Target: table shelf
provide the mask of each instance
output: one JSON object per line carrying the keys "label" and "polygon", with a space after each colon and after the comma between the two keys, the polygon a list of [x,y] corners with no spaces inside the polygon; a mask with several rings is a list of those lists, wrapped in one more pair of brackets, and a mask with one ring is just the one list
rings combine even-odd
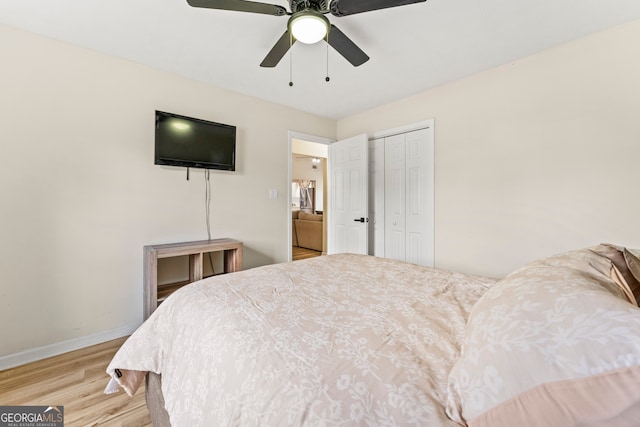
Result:
{"label": "table shelf", "polygon": [[[243,243],[236,240],[227,238],[144,246],[144,286],[143,311],[144,321],[148,318],[162,301],[179,288],[203,278],[203,254],[217,252],[223,252],[223,274],[242,270],[242,259]],[[189,256],[189,280],[159,285],[158,280],[158,259],[176,257]]]}

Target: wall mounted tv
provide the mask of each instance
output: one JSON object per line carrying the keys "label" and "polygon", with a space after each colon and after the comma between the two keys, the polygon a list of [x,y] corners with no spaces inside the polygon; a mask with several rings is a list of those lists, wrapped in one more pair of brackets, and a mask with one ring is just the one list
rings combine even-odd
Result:
{"label": "wall mounted tv", "polygon": [[237,127],[160,111],[156,111],[155,124],[155,164],[161,165],[180,166],[190,168],[199,168],[235,171],[236,131]]}

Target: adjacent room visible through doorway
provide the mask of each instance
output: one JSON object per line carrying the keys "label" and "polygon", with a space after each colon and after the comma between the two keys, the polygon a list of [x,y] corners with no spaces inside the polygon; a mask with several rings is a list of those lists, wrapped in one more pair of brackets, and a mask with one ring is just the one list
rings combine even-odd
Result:
{"label": "adjacent room visible through doorway", "polygon": [[326,221],[327,191],[328,146],[332,141],[326,138],[290,132],[289,137],[290,154],[289,169],[290,184],[288,221],[290,221],[289,233],[290,251],[290,260],[302,259],[321,255],[326,253],[327,242]]}

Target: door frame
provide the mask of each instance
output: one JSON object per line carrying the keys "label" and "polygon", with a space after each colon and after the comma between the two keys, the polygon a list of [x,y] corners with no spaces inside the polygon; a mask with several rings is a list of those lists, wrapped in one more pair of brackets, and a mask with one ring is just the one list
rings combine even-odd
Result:
{"label": "door frame", "polygon": [[434,144],[435,142],[435,122],[434,118],[428,119],[385,130],[375,132],[368,134],[369,140],[387,137],[392,136],[396,134],[400,134],[418,130],[428,128],[432,129],[434,133]]}
{"label": "door frame", "polygon": [[[329,145],[335,141],[334,139],[289,130],[288,133],[288,140],[287,179],[288,184],[287,189],[287,260],[292,261],[292,217],[291,212],[292,200],[291,183],[293,178],[292,173],[292,169],[293,165],[292,160],[292,140],[297,139],[309,142],[321,144]],[[327,183],[325,183],[324,193],[327,194]],[[327,168],[328,166],[328,157],[327,160]]]}

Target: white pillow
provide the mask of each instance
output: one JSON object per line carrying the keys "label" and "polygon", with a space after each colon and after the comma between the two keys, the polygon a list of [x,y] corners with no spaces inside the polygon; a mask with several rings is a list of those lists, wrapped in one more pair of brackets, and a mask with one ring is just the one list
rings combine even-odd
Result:
{"label": "white pillow", "polygon": [[615,281],[612,261],[589,248],[559,255],[535,262],[513,273],[489,289],[473,307],[465,332],[461,355],[449,374],[447,412],[450,418],[460,424],[474,427],[551,426],[637,426],[640,419],[640,309],[629,302],[625,285]]}

